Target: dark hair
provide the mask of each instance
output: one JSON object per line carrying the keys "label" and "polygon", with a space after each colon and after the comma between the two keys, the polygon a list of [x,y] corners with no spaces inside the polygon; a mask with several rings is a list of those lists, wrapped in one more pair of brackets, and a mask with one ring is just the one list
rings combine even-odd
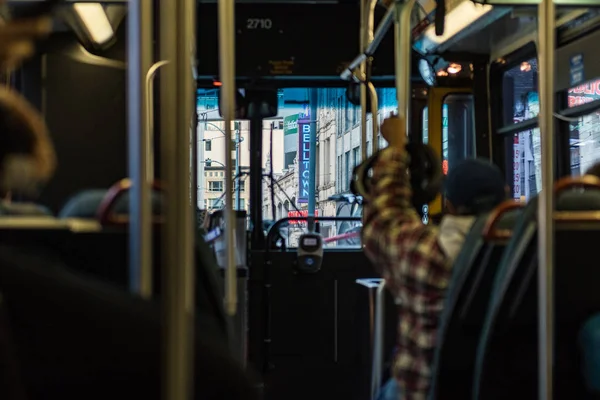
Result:
{"label": "dark hair", "polygon": [[591,167],[586,171],[585,175],[593,175],[600,178],[600,162],[598,163],[597,163]]}

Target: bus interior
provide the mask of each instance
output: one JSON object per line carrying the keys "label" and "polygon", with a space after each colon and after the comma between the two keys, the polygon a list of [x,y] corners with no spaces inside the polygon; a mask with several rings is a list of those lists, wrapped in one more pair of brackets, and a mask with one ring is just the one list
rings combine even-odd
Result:
{"label": "bus interior", "polygon": [[[361,241],[362,199],[351,191],[354,168],[386,145],[378,126],[392,113],[406,117],[410,142],[429,144],[439,158],[444,175],[460,160],[477,157],[490,160],[502,168],[512,199],[476,220],[454,265],[431,371],[430,399],[600,399],[600,304],[595,277],[597,259],[591,251],[600,240],[600,178],[585,173],[600,160],[600,61],[595,41],[600,39],[600,1],[425,0],[363,1],[105,0],[101,2],[61,0],[37,9],[52,15],[52,33],[36,43],[35,53],[16,69],[2,74],[3,86],[21,96],[43,116],[57,161],[52,178],[34,194],[14,190],[0,204],[0,390],[6,399],[97,398],[350,399],[373,399],[390,374],[397,334],[396,300],[387,292],[378,268],[364,254]],[[5,25],[29,17],[45,0],[7,1],[0,10]],[[419,210],[425,224],[437,224],[444,214],[442,193]]]}

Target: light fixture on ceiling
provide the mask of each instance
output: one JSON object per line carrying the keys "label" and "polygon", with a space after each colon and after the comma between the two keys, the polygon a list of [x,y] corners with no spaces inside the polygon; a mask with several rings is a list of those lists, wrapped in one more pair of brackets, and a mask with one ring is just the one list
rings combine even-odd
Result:
{"label": "light fixture on ceiling", "polygon": [[435,25],[431,25],[424,31],[424,36],[432,42],[438,45],[440,45],[444,43],[464,29],[488,13],[493,10],[493,6],[486,4],[482,4],[474,3],[469,0],[468,1],[464,1],[456,7],[448,12],[446,16],[444,34],[438,37],[435,32]]}
{"label": "light fixture on ceiling", "polygon": [[462,67],[460,64],[454,63],[452,63],[448,66],[447,71],[450,74],[457,74],[462,71]]}
{"label": "light fixture on ceiling", "polygon": [[520,66],[520,71],[524,72],[528,72],[531,71],[532,68],[530,63],[528,62],[522,62]]}
{"label": "light fixture on ceiling", "polygon": [[74,3],[73,8],[77,16],[84,28],[90,40],[97,45],[103,45],[110,41],[114,36],[114,30],[110,22],[102,4],[98,3]]}

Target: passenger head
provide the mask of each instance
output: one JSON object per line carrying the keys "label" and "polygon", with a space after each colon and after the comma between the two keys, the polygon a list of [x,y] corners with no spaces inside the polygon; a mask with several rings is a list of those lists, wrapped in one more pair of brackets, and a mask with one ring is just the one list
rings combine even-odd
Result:
{"label": "passenger head", "polygon": [[454,215],[477,215],[491,210],[506,199],[508,194],[502,172],[497,166],[485,160],[479,159],[467,159],[458,163],[451,168],[445,182],[445,195],[447,212]]}
{"label": "passenger head", "polygon": [[600,163],[597,163],[591,167],[586,171],[585,175],[592,175],[600,178]]}
{"label": "passenger head", "polygon": [[51,178],[55,168],[56,160],[54,150],[49,137],[46,125],[41,115],[21,96],[16,92],[0,86],[0,192],[7,193],[11,191],[26,194],[32,194]]}

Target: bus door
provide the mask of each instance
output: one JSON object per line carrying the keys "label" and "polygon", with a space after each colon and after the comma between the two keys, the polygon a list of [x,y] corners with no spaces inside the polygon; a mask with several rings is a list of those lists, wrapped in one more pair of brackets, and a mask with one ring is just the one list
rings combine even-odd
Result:
{"label": "bus door", "polygon": [[[422,112],[422,140],[433,148],[442,161],[442,168],[444,175],[457,162],[468,157],[476,156],[475,135],[475,122],[473,94],[471,88],[459,87],[433,87],[428,89],[428,98],[427,105]],[[428,207],[428,215],[440,215],[443,211],[442,195],[439,195]]]}

